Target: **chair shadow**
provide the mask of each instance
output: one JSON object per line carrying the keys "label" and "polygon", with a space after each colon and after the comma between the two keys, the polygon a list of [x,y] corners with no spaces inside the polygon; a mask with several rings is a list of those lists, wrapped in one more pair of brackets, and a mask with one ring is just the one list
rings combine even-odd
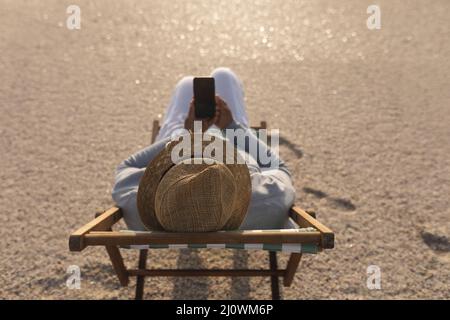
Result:
{"label": "chair shadow", "polygon": [[436,252],[445,253],[446,253],[450,252],[450,242],[448,238],[446,236],[434,234],[430,232],[422,230],[420,233],[422,239],[425,244],[431,249]]}
{"label": "chair shadow", "polygon": [[305,193],[310,194],[319,199],[325,198],[328,197],[328,194],[320,190],[308,187],[304,187],[303,190]]}
{"label": "chair shadow", "polygon": [[286,138],[280,135],[279,137],[279,141],[280,145],[284,145],[293,152],[296,157],[298,158],[302,158],[304,153],[303,152],[301,148]]}
{"label": "chair shadow", "polygon": [[[207,300],[209,293],[209,282],[207,277],[174,277],[173,284],[173,294],[172,292],[173,299],[186,300],[190,299],[193,300]],[[177,268],[180,269],[201,269],[205,268],[200,258],[196,249],[181,249],[177,259]]]}
{"label": "chair shadow", "polygon": [[[231,288],[231,292],[230,299],[243,300],[248,300],[249,298],[251,288],[250,287],[250,279],[247,277],[232,277]],[[248,269],[248,252],[245,250],[234,250],[233,261],[233,269]]]}
{"label": "chair shadow", "polygon": [[323,199],[326,198],[332,206],[338,209],[345,211],[352,211],[356,210],[356,206],[354,205],[350,199],[341,198],[335,197],[331,197],[326,193],[320,190],[308,187],[304,187],[303,190],[305,193],[310,194],[319,199]]}
{"label": "chair shadow", "polygon": [[[207,277],[174,277],[173,284],[173,290],[172,295],[173,299],[187,300],[191,299],[196,300],[204,300],[208,299],[209,293],[209,282]],[[190,268],[194,269],[202,269],[206,268],[203,264],[197,250],[193,249],[181,249],[177,261],[177,269],[184,269]],[[248,277],[232,277],[230,299],[238,299],[242,300],[249,299],[250,291],[250,281]],[[233,259],[233,269],[248,269],[248,252],[244,250],[234,250]]]}

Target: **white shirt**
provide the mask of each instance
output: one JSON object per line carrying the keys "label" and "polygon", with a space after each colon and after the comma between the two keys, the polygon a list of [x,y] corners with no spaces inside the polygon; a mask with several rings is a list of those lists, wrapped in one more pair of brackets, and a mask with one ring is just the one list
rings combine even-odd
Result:
{"label": "white shirt", "polygon": [[[249,208],[245,218],[239,229],[243,230],[260,229],[278,229],[283,228],[288,224],[289,210],[295,199],[295,191],[291,179],[291,175],[284,163],[271,150],[264,142],[257,138],[253,132],[245,127],[233,122],[228,129],[244,129],[247,139],[245,145],[239,145],[236,141],[232,142],[240,153],[244,152],[248,154],[246,163],[249,169],[252,187],[252,193]],[[112,196],[117,205],[122,209],[125,221],[129,229],[139,231],[146,230],[140,219],[136,201],[140,179],[141,179],[147,166],[160,151],[164,148],[171,138],[166,138],[151,145],[130,156],[117,167]],[[260,163],[257,155],[265,152],[277,163],[277,167],[268,167]],[[250,152],[248,146],[256,142],[259,152],[254,155]]]}

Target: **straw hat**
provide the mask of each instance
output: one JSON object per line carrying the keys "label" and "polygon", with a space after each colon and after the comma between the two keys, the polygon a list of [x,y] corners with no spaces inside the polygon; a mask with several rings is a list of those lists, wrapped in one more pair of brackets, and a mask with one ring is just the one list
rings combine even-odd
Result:
{"label": "straw hat", "polygon": [[[202,140],[200,147],[203,152],[208,145],[213,142],[222,144],[223,156],[211,152],[215,161],[207,163],[194,152],[194,133],[189,135],[183,136],[181,140],[169,142],[166,146],[148,165],[140,182],[137,198],[137,205],[142,223],[150,230],[162,230],[178,232],[202,232],[237,229],[244,219],[248,209],[251,195],[251,183],[248,168],[234,147],[221,138],[210,134],[211,141]],[[191,145],[191,154],[183,155],[177,163],[172,162],[171,152],[185,138]],[[233,150],[229,153],[233,158],[232,164],[225,160],[226,150]],[[195,138],[200,140],[200,135]]]}

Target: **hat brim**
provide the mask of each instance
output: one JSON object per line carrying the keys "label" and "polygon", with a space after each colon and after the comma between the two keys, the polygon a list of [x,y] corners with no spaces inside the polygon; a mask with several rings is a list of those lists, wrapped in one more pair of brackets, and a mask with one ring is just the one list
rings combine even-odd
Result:
{"label": "hat brim", "polygon": [[[186,139],[186,136],[182,136],[178,141],[171,141],[166,146],[148,165],[140,182],[137,197],[137,205],[141,221],[148,230],[164,230],[157,218],[155,210],[155,198],[158,185],[164,175],[171,167],[175,165],[172,160],[171,153],[173,149],[182,139]],[[238,161],[240,156],[235,147],[222,138],[223,144],[223,150],[229,150],[225,148],[233,148],[233,163],[227,163],[224,158],[222,161],[232,173],[237,187],[230,217],[223,229],[228,230],[238,229],[246,215],[250,201],[251,195],[251,183],[249,171],[247,166],[242,160]],[[194,158],[194,134],[190,134],[191,144],[191,158]],[[202,152],[210,142],[203,139],[202,148]],[[211,136],[215,139],[222,139],[215,136]],[[225,158],[226,152],[223,152]]]}

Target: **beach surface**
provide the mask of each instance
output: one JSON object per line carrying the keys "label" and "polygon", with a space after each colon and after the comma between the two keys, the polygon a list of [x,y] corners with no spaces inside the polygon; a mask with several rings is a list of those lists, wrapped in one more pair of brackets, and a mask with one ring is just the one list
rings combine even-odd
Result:
{"label": "beach surface", "polygon": [[[292,287],[281,289],[284,299],[380,299],[450,298],[450,40],[450,1],[377,1],[381,9],[381,30],[369,30],[366,25],[368,1],[194,1],[76,0],[81,10],[81,30],[68,30],[66,8],[75,1],[0,0],[0,239],[0,299],[128,299],[134,296],[134,279],[127,288],[120,287],[104,248],[89,248],[81,253],[68,252],[68,235],[92,219],[96,211],[112,206],[111,192],[115,167],[126,157],[149,144],[153,119],[161,121],[175,85],[184,75],[206,75],[219,65],[231,68],[241,77],[245,89],[247,109],[252,125],[266,119],[270,128],[280,129],[281,141],[280,153],[294,175],[298,205],[316,211],[319,220],[336,232],[336,248],[317,255],[304,255]],[[145,299],[270,299],[269,278],[155,278],[146,280]],[[149,253],[148,266],[174,268],[265,268],[269,264],[267,251],[197,250],[155,250]],[[81,289],[69,289],[66,285],[69,265],[80,266]],[[369,290],[367,268],[373,264],[381,270],[381,290]],[[127,266],[135,267],[138,252],[124,251]],[[285,265],[288,255],[281,254],[278,265]]]}

